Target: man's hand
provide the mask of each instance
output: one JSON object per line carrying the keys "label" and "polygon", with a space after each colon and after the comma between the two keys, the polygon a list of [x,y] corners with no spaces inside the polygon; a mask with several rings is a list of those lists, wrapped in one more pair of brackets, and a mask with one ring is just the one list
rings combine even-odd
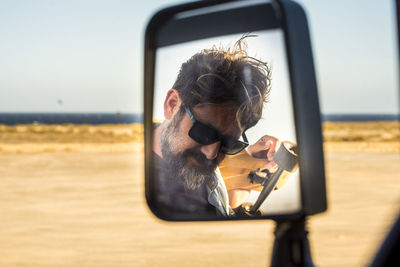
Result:
{"label": "man's hand", "polygon": [[266,159],[265,166],[266,169],[270,169],[276,166],[276,164],[273,160],[274,154],[275,156],[276,151],[280,145],[280,141],[276,138],[272,136],[266,135],[262,136],[257,142],[249,146],[246,150],[249,155],[256,158],[261,159]]}
{"label": "man's hand", "polygon": [[246,189],[233,189],[228,191],[229,204],[232,209],[239,207],[242,203],[246,201],[250,194],[250,190]]}
{"label": "man's hand", "polygon": [[[266,135],[261,137],[257,142],[249,146],[246,150],[249,155],[255,158],[260,159],[265,159],[265,164],[263,164],[263,169],[268,169],[275,168],[276,164],[273,159],[274,156],[280,144],[279,140],[272,136]],[[246,201],[251,191],[247,189],[233,189],[228,191],[229,197],[229,202],[231,207],[235,208],[239,206]]]}

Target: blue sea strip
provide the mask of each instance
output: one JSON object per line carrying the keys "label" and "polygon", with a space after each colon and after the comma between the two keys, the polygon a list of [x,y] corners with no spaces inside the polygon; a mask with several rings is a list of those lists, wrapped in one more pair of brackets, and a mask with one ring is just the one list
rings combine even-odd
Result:
{"label": "blue sea strip", "polygon": [[[0,113],[0,124],[7,125],[30,124],[89,124],[93,125],[106,124],[120,124],[143,123],[143,114],[129,113],[52,113]],[[321,114],[321,118],[322,122],[354,122],[381,121],[400,121],[400,114]]]}

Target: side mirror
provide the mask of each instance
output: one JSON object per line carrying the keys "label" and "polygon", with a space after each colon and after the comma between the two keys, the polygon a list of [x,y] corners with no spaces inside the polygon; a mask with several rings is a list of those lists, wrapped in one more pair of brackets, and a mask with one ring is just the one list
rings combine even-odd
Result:
{"label": "side mirror", "polygon": [[[264,218],[277,220],[294,219],[322,212],[327,208],[320,114],[314,68],[307,21],[303,10],[297,3],[282,0],[270,3],[258,1],[204,1],[186,4],[163,9],[153,16],[146,29],[145,46],[144,122],[145,132],[145,174],[146,198],[151,211],[162,219],[174,221]],[[225,72],[214,65],[227,58],[251,63],[233,70],[227,67]],[[231,210],[232,201],[247,192],[251,192],[245,202]],[[247,149],[235,155],[246,143],[250,143]],[[245,89],[248,98],[242,101],[242,94]],[[220,66],[235,64],[228,60]],[[181,69],[186,61],[186,70]],[[265,97],[269,102],[262,104]],[[241,108],[249,111],[240,113]],[[265,73],[257,76],[254,72]]]}

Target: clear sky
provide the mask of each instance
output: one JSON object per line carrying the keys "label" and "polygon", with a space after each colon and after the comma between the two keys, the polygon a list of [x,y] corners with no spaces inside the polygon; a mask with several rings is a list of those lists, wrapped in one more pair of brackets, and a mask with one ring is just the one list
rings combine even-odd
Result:
{"label": "clear sky", "polygon": [[[160,8],[180,1],[134,1],[128,0],[108,1],[14,0],[1,0],[0,8],[0,112],[37,112],[41,111],[60,112],[142,112],[143,46],[145,25],[153,13]],[[394,22],[394,1],[338,0],[333,1],[311,0],[300,0],[309,17],[321,103],[322,113],[398,113],[398,79],[396,41]]]}

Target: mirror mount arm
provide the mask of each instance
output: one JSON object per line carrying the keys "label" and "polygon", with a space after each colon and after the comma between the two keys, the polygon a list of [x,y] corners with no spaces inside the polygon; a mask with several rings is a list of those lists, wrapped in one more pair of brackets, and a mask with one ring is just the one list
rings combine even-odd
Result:
{"label": "mirror mount arm", "polygon": [[315,266],[312,260],[308,237],[308,232],[306,228],[306,217],[302,217],[297,220],[292,220],[276,221],[275,231],[274,232],[275,238],[271,261],[271,267],[283,266],[292,267],[296,267],[300,266],[307,267],[315,267]]}

